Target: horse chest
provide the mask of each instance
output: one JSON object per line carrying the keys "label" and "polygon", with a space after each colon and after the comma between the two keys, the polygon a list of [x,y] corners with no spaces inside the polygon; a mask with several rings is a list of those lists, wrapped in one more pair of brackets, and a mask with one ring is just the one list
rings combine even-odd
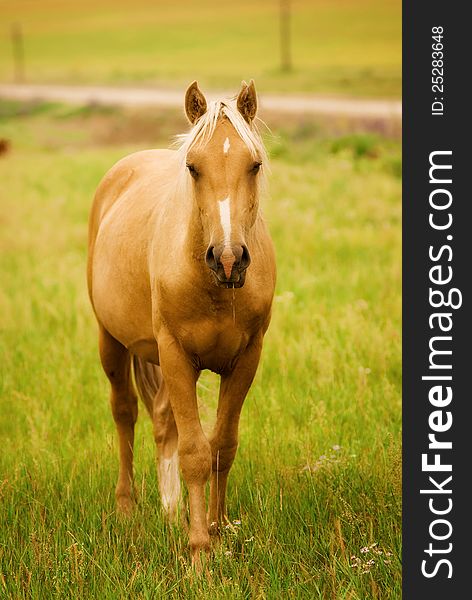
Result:
{"label": "horse chest", "polygon": [[251,336],[245,331],[239,328],[237,323],[230,318],[222,317],[218,323],[213,319],[205,318],[194,320],[181,326],[178,335],[184,348],[196,361],[200,369],[209,369],[219,373],[230,367],[240,354],[247,346]]}
{"label": "horse chest", "polygon": [[234,294],[229,290],[212,290],[204,289],[200,291],[183,287],[176,289],[160,278],[158,287],[159,299],[156,305],[157,309],[155,323],[162,323],[167,331],[174,337],[199,369],[208,369],[220,373],[231,368],[237,359],[245,350],[253,337],[264,329],[264,324],[270,311],[270,302],[249,302],[245,295],[244,289],[238,290]]}

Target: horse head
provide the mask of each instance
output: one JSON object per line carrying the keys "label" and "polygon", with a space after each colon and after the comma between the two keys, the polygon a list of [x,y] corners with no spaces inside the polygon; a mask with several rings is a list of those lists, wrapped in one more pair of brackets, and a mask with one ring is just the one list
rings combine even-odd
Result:
{"label": "horse head", "polygon": [[204,259],[214,275],[217,286],[229,288],[243,286],[247,269],[251,261],[247,240],[257,217],[259,206],[259,194],[266,156],[263,144],[254,121],[257,110],[257,97],[253,80],[248,85],[244,81],[235,102],[220,101],[208,103],[195,82],[190,85],[185,95],[185,108],[188,119],[193,126],[184,143],[185,165],[194,200],[198,207],[206,250]]}

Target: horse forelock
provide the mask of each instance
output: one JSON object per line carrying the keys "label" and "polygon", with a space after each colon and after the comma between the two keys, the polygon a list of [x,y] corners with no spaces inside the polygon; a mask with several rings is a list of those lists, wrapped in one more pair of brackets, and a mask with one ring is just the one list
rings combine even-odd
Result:
{"label": "horse forelock", "polygon": [[227,119],[231,123],[235,130],[250,152],[253,158],[262,160],[263,167],[267,162],[267,154],[260,134],[257,126],[253,121],[250,125],[240,113],[235,105],[234,101],[218,100],[209,103],[207,110],[197,121],[190,131],[187,133],[176,136],[177,149],[181,155],[182,162],[185,162],[185,158],[187,154],[191,149],[205,146],[211,139],[218,125],[223,119]]}

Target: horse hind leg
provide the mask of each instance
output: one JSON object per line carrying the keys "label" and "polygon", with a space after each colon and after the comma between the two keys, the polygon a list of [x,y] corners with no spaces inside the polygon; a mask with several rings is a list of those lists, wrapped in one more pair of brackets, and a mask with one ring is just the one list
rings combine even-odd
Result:
{"label": "horse hind leg", "polygon": [[165,513],[172,522],[176,520],[181,502],[181,488],[179,472],[178,447],[178,435],[173,413],[170,404],[168,392],[159,366],[149,363],[134,355],[133,361],[135,380],[139,394],[148,411],[153,422],[154,437],[157,451],[157,468],[162,505]]}
{"label": "horse hind leg", "polygon": [[154,435],[157,448],[158,460],[158,471],[159,483],[162,505],[165,513],[171,521],[176,521],[181,503],[181,487],[179,471],[178,446],[178,434],[173,412],[170,404],[168,392],[163,381],[155,398],[153,417]]}
{"label": "horse hind leg", "polygon": [[131,514],[134,505],[133,460],[134,431],[138,413],[137,398],[132,385],[130,374],[130,355],[127,349],[107,332],[104,328],[100,326],[99,343],[100,356],[103,368],[110,382],[111,388],[110,400],[113,417],[116,425],[119,443],[119,474],[115,492],[118,512],[125,514]]}

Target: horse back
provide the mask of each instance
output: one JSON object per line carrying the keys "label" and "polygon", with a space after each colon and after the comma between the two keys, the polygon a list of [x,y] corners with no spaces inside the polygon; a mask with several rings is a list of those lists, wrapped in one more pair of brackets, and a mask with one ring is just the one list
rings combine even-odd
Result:
{"label": "horse back", "polygon": [[98,186],[95,194],[89,217],[88,236],[88,264],[87,273],[89,293],[91,297],[93,257],[96,238],[101,224],[106,216],[118,200],[138,181],[148,172],[158,178],[160,168],[165,168],[175,155],[175,151],[164,149],[154,149],[141,151],[131,154],[118,161],[104,176]]}

